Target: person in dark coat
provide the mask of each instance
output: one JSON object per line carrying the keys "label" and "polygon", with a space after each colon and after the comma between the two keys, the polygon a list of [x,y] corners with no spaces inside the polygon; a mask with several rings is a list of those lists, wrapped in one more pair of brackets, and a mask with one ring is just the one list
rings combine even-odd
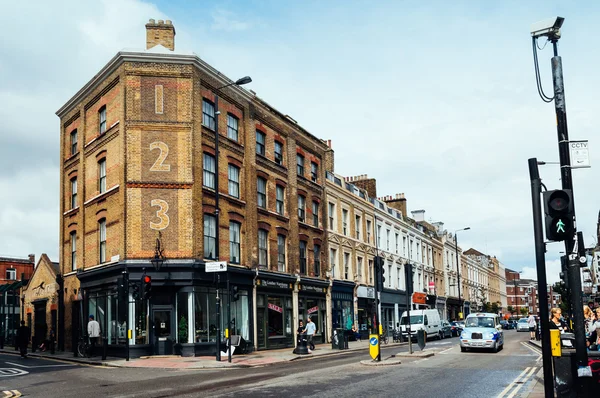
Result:
{"label": "person in dark coat", "polygon": [[21,326],[17,330],[17,344],[20,350],[21,357],[26,358],[27,356],[27,349],[31,336],[31,332],[30,328],[25,325],[25,321],[21,321]]}

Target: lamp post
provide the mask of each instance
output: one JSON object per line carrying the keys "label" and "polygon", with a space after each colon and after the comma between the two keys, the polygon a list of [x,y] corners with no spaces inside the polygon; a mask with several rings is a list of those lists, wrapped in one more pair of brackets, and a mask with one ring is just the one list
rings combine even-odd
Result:
{"label": "lamp post", "polygon": [[[219,117],[220,113],[219,108],[219,92],[224,88],[235,85],[240,86],[252,82],[251,77],[245,76],[231,83],[222,86],[215,89],[215,101],[214,105],[215,125],[214,131],[215,147],[215,213],[214,211],[216,226],[216,240],[215,253],[216,261],[219,261],[220,231],[220,218],[219,201],[220,197],[219,188]],[[221,305],[219,295],[220,273],[217,273],[217,285],[216,308],[217,323],[216,350],[216,360],[221,361],[220,346],[220,323],[221,325],[220,310]],[[231,362],[230,325],[230,304],[231,298],[229,286],[229,271],[227,271],[227,289],[228,293],[227,310],[227,314],[228,322],[227,326],[228,332],[228,361]]]}
{"label": "lamp post", "polygon": [[463,305],[461,298],[460,279],[460,265],[458,249],[457,238],[457,232],[463,231],[470,230],[470,227],[466,227],[455,231],[454,236],[455,249],[456,253],[457,267],[457,275],[458,293],[459,307],[460,305],[459,319],[462,319],[464,310]]}

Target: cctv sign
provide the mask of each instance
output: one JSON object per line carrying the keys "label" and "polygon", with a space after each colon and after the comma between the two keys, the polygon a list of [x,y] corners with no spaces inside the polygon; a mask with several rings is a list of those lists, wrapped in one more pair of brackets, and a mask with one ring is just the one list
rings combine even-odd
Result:
{"label": "cctv sign", "polygon": [[569,150],[570,156],[571,168],[588,168],[592,166],[590,166],[588,140],[584,141],[569,141]]}

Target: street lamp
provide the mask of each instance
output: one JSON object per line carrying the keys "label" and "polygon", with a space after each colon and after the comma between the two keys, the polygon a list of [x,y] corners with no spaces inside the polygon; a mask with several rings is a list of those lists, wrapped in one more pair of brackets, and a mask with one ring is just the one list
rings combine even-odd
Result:
{"label": "street lamp", "polygon": [[161,248],[160,233],[159,231],[159,235],[156,239],[155,251],[154,256],[150,261],[156,271],[160,271],[161,268],[163,264],[165,258],[163,254],[163,249]]}
{"label": "street lamp", "polygon": [[[215,253],[216,261],[219,261],[220,231],[220,219],[219,200],[220,198],[219,187],[219,117],[220,113],[219,108],[219,91],[224,88],[234,85],[239,86],[252,82],[251,77],[245,76],[231,83],[222,86],[215,89],[215,129],[214,133],[215,143],[215,209],[214,213],[216,225],[216,242]],[[217,279],[216,314],[217,318],[216,359],[219,363],[221,359],[220,348],[220,323],[221,325],[220,308],[221,304],[219,295],[220,273],[217,273]],[[227,289],[228,293],[227,310],[227,316],[228,320],[227,327],[229,331],[231,322],[230,306],[231,296],[230,298],[229,271],[227,271]],[[228,362],[231,362],[231,333],[228,331]]]}
{"label": "street lamp", "polygon": [[463,314],[464,310],[463,305],[461,298],[460,281],[460,265],[458,249],[457,238],[457,232],[463,231],[470,230],[470,227],[465,227],[454,232],[454,238],[456,255],[457,265],[457,273],[458,293],[458,297],[460,309],[459,315],[459,319],[462,319]]}

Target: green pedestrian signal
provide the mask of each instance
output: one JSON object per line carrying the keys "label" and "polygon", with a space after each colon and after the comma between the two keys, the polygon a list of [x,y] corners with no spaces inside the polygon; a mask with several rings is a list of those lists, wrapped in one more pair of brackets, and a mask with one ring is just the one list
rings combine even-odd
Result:
{"label": "green pedestrian signal", "polygon": [[553,190],[544,192],[543,193],[544,202],[546,239],[549,241],[562,241],[573,238],[574,233],[574,210],[571,190]]}

